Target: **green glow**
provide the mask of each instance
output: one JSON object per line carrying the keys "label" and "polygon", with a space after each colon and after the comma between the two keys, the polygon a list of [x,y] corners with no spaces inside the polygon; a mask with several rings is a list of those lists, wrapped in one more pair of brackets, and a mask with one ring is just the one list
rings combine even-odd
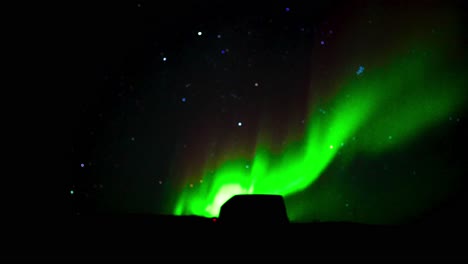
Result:
{"label": "green glow", "polygon": [[[359,142],[353,152],[366,152],[374,155],[402,145],[458,109],[463,103],[464,93],[463,89],[464,85],[462,77],[443,70],[443,60],[436,54],[428,55],[424,52],[415,52],[397,58],[383,67],[375,69],[366,66],[366,72],[358,77],[350,76],[335,98],[327,103],[327,115],[322,114],[316,106],[311,107],[304,138],[299,142],[291,142],[279,153],[273,153],[271,146],[265,143],[265,139],[259,136],[251,167],[245,167],[250,162],[246,159],[235,159],[225,162],[218,168],[206,168],[203,183],[193,188],[186,188],[178,199],[173,214],[178,215],[197,215],[209,217],[218,216],[221,205],[235,194],[278,194],[288,196],[308,188],[321,174],[333,160],[341,148],[345,148],[348,142],[356,137]],[[290,218],[294,219],[294,214],[290,214]],[[215,173],[207,173],[211,169]]]}

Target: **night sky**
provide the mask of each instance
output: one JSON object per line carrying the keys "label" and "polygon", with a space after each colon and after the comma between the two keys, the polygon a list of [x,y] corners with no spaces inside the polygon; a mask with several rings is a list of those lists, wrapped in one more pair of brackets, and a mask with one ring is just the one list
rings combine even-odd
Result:
{"label": "night sky", "polygon": [[350,221],[368,223],[398,223],[415,217],[447,199],[464,188],[464,159],[460,149],[466,142],[466,43],[461,1],[288,1],[124,1],[120,3],[89,5],[76,33],[80,90],[75,94],[79,102],[72,129],[72,178],[64,193],[70,201],[72,215],[82,215],[109,212],[217,216],[220,206],[234,194],[281,194],[285,199],[289,217],[293,221]]}

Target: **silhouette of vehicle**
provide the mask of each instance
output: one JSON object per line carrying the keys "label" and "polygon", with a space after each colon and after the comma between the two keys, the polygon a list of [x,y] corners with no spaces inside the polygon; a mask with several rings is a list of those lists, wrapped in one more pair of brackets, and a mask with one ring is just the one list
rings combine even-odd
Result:
{"label": "silhouette of vehicle", "polygon": [[235,195],[224,204],[222,205],[219,216],[219,223],[226,225],[244,225],[275,224],[289,224],[285,203],[283,197],[279,195]]}

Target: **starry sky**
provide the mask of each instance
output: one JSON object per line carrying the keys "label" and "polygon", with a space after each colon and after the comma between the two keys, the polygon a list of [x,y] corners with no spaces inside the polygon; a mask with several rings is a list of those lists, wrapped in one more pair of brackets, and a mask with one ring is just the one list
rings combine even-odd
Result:
{"label": "starry sky", "polygon": [[460,191],[464,184],[464,161],[460,152],[466,137],[466,43],[461,1],[284,1],[267,2],[185,1],[127,1],[89,6],[76,34],[80,89],[76,94],[77,103],[72,130],[72,176],[64,194],[70,202],[71,214],[80,215],[106,212],[217,216],[220,206],[234,194],[279,194],[284,196],[290,220],[298,222],[319,221],[350,221],[368,223],[398,223],[416,217]]}

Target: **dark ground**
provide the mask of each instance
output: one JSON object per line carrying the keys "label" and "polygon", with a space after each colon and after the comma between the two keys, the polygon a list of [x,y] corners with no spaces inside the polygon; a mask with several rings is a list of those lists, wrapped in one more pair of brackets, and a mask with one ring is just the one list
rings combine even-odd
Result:
{"label": "dark ground", "polygon": [[352,223],[326,223],[292,224],[281,226],[223,226],[211,219],[196,217],[156,216],[140,215],[117,215],[85,216],[57,219],[36,219],[34,224],[28,219],[5,221],[3,227],[4,257],[16,259],[95,260],[107,259],[116,260],[124,259],[131,260],[143,259],[160,260],[211,260],[233,259],[246,260],[287,260],[304,259],[308,260],[387,259],[393,260],[418,259],[439,259],[443,260],[460,259],[467,259],[466,244],[467,230],[465,224],[467,219],[464,215],[454,218],[453,213],[458,212],[466,200],[462,197],[455,197],[450,205],[444,204],[418,221],[398,226],[376,226]]}

